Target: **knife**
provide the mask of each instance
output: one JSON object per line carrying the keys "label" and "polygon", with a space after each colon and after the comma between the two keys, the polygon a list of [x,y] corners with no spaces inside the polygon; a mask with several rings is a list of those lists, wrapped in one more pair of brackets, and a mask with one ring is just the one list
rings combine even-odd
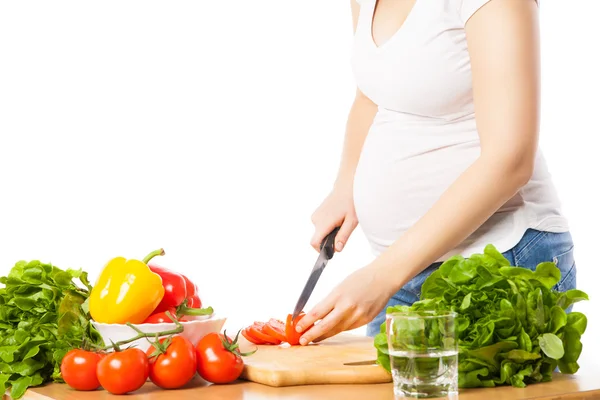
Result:
{"label": "knife", "polygon": [[298,300],[292,315],[292,320],[295,320],[303,309],[311,295],[325,267],[334,254],[334,245],[335,237],[339,230],[337,226],[332,232],[327,235],[321,244],[320,254],[312,270],[301,294]]}

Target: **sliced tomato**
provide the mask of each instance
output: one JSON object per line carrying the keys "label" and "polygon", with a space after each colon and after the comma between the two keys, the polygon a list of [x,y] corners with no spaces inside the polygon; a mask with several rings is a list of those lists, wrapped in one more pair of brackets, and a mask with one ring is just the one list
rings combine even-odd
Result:
{"label": "sliced tomato", "polygon": [[286,341],[291,345],[298,345],[301,337],[303,333],[312,328],[312,325],[304,330],[304,332],[300,333],[296,331],[296,326],[298,323],[306,314],[302,313],[297,316],[295,320],[292,321],[292,316],[290,313],[287,317],[285,327],[285,331]]}
{"label": "sliced tomato", "polygon": [[285,325],[282,321],[275,319],[270,319],[268,323],[265,324],[263,328],[263,332],[274,338],[279,340],[282,342],[286,342],[287,340],[285,333]]}
{"label": "sliced tomato", "polygon": [[251,335],[248,331],[249,328],[248,328],[241,330],[241,334],[250,342],[254,344],[259,345],[264,344],[265,342],[256,338]]}
{"label": "sliced tomato", "polygon": [[284,322],[280,320],[275,318],[271,318],[268,322],[268,325],[270,325],[275,328],[285,331],[285,324]]}
{"label": "sliced tomato", "polygon": [[249,332],[252,336],[257,338],[261,340],[267,344],[272,344],[277,345],[281,343],[281,340],[271,336],[264,331],[265,323],[261,322],[255,322],[252,326],[248,328]]}

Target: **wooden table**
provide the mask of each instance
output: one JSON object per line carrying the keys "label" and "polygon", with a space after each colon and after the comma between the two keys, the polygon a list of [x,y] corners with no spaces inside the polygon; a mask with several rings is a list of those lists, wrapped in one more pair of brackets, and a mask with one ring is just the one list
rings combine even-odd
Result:
{"label": "wooden table", "polygon": [[[216,400],[315,400],[319,399],[362,400],[393,400],[392,384],[358,385],[318,385],[275,388],[254,383],[240,381],[229,385],[209,385],[198,378],[185,388],[175,391],[162,390],[149,383],[132,395],[127,396],[127,400],[185,400],[189,399]],[[581,400],[600,399],[600,376],[592,374],[585,376],[573,376],[557,374],[552,382],[531,385],[523,389],[508,387],[460,390],[459,400],[514,400],[525,399],[548,400]],[[24,400],[96,400],[119,399],[104,391],[88,392],[73,391],[67,385],[51,384],[44,387],[31,389],[25,394]]]}

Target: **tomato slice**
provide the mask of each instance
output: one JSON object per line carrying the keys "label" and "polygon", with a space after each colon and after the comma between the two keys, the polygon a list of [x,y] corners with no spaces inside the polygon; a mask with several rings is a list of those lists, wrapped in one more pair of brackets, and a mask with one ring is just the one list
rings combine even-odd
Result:
{"label": "tomato slice", "polygon": [[248,328],[250,335],[265,342],[265,344],[272,344],[277,345],[281,343],[281,340],[271,336],[264,331],[265,323],[261,322],[255,322],[252,326]]}
{"label": "tomato slice", "polygon": [[268,324],[284,331],[285,329],[285,323],[279,319],[271,318],[268,322]]}
{"label": "tomato slice", "polygon": [[270,319],[268,323],[265,324],[263,328],[263,332],[268,335],[283,342],[287,342],[287,338],[285,334],[285,325],[282,321],[275,319]]}
{"label": "tomato slice", "polygon": [[[285,329],[286,341],[291,345],[299,345],[299,341],[303,333],[296,332],[296,326],[298,323],[306,314],[302,313],[297,316],[295,320],[292,321],[292,315],[290,314],[288,315],[286,320]],[[304,332],[311,328],[312,326],[305,328]]]}
{"label": "tomato slice", "polygon": [[241,330],[241,334],[250,342],[254,344],[259,345],[266,343],[252,336],[248,331],[249,328],[248,328]]}

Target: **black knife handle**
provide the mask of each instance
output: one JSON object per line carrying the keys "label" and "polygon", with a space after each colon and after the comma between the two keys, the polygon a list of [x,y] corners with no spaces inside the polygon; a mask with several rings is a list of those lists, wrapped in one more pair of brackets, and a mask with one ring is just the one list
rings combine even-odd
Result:
{"label": "black knife handle", "polygon": [[336,227],[333,231],[326,236],[321,245],[321,250],[325,249],[325,255],[327,259],[328,260],[332,258],[334,254],[334,252],[335,238],[340,228]]}

